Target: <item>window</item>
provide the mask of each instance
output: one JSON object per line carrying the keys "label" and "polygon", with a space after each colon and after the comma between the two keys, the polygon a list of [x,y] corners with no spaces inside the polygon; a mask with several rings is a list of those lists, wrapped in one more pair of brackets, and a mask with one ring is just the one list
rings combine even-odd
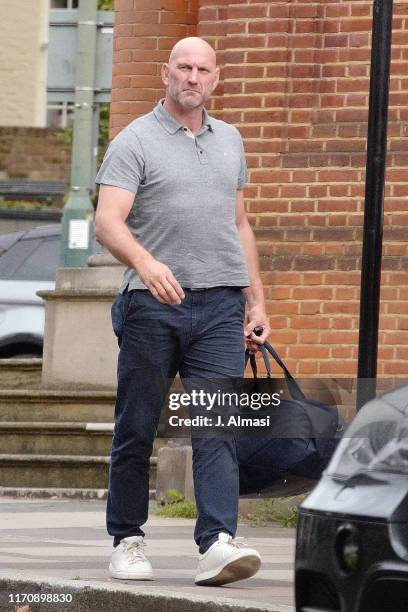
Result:
{"label": "window", "polygon": [[68,127],[72,127],[73,123],[74,115],[74,106],[72,103],[62,102],[55,102],[47,105],[47,127],[50,127],[58,129],[64,129]]}
{"label": "window", "polygon": [[78,7],[78,0],[51,0],[50,8],[53,9],[77,9]]}

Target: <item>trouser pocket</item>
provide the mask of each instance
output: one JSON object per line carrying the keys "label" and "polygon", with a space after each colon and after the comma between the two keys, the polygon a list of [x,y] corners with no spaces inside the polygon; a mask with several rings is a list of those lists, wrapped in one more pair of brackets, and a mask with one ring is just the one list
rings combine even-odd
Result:
{"label": "trouser pocket", "polygon": [[118,339],[118,343],[120,347],[122,337],[124,324],[129,307],[131,302],[132,292],[126,289],[124,293],[119,293],[116,297],[112,305],[111,310],[111,317],[113,330]]}

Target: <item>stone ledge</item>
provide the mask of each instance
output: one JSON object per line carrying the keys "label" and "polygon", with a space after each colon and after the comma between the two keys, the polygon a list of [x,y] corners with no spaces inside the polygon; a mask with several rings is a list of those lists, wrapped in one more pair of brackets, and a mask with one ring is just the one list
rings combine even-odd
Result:
{"label": "stone ledge", "polygon": [[0,421],[0,431],[14,431],[27,432],[32,431],[38,433],[48,432],[87,433],[107,434],[111,436],[114,428],[114,423],[98,423],[76,422],[70,422],[66,421],[62,422],[51,422],[47,421],[43,422],[23,421]]}
{"label": "stone ledge", "polygon": [[91,456],[75,455],[27,454],[23,455],[11,454],[0,454],[0,464],[19,465],[26,463],[33,464],[86,464],[90,465],[109,464],[110,460],[109,456]]}
{"label": "stone ledge", "polygon": [[111,391],[91,390],[63,390],[61,391],[52,389],[48,390],[38,389],[29,390],[7,389],[0,389],[0,403],[5,400],[17,400],[29,403],[41,401],[46,402],[57,400],[64,403],[84,400],[89,403],[114,402],[116,398],[116,393]]}
{"label": "stone ledge", "polygon": [[[88,488],[69,488],[25,487],[0,487],[0,497],[6,497],[32,499],[41,499],[56,498],[60,499],[64,498],[73,499],[98,499],[105,500],[107,497],[108,490],[103,488],[102,489]],[[149,489],[149,499],[151,500],[155,499],[155,489]]]}
{"label": "stone ledge", "polygon": [[[0,454],[0,464],[12,464],[19,465],[25,463],[34,464],[32,463],[63,464],[110,464],[110,456],[71,455],[31,454],[20,455],[14,454]],[[157,466],[157,457],[151,455],[150,460],[150,466]]]}
{"label": "stone ledge", "polygon": [[39,499],[56,498],[85,499],[100,499],[102,500],[107,498],[107,489],[95,489],[73,488],[64,488],[20,487],[0,487],[0,497],[6,497],[32,499],[39,498]]}
{"label": "stone ledge", "polygon": [[39,291],[37,293],[38,296],[45,300],[67,300],[95,301],[95,299],[101,300],[112,301],[116,296],[118,292],[117,290],[112,288],[113,289],[95,289],[75,290],[71,289],[67,290]]}
{"label": "stone ledge", "polygon": [[26,369],[30,369],[41,370],[42,364],[42,358],[33,357],[35,358],[8,358],[0,359],[0,370],[10,368]]}
{"label": "stone ledge", "polygon": [[285,605],[275,604],[270,605],[254,601],[248,601],[240,603],[227,597],[201,596],[190,594],[175,594],[173,590],[162,587],[151,587],[146,583],[128,585],[115,583],[102,584],[93,582],[76,580],[72,581],[51,579],[34,576],[28,578],[23,575],[14,573],[0,575],[0,588],[3,593],[69,593],[73,595],[72,603],[58,603],[58,612],[70,612],[74,610],[85,610],[89,612],[127,612],[131,610],[138,612],[294,612],[294,607]]}

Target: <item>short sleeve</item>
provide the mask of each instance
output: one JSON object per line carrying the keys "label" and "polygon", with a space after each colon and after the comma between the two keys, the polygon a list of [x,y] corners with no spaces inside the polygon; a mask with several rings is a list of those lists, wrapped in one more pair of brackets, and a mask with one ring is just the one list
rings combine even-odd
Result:
{"label": "short sleeve", "polygon": [[244,147],[241,135],[239,135],[240,149],[240,169],[239,173],[237,186],[237,190],[242,190],[245,186],[247,182],[247,167]]}
{"label": "short sleeve", "polygon": [[95,179],[95,184],[102,184],[120,187],[136,194],[139,186],[144,179],[145,165],[143,152],[136,136],[125,129],[116,136],[109,145],[100,168]]}

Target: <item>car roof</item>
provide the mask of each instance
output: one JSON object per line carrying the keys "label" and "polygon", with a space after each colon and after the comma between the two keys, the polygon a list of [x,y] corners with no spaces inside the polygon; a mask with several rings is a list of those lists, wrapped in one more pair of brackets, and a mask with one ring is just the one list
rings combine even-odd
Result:
{"label": "car roof", "polygon": [[0,236],[0,280],[39,280],[50,281],[55,279],[55,275],[59,262],[60,241],[61,233],[61,224],[36,227],[27,231],[7,234]]}
{"label": "car roof", "polygon": [[26,240],[44,238],[61,235],[61,224],[54,224],[52,225],[41,226],[24,231],[9,233],[0,235],[0,255],[20,240]]}
{"label": "car roof", "polygon": [[40,226],[32,229],[26,232],[24,238],[25,239],[37,238],[55,236],[61,236],[61,224],[52,224],[50,225]]}
{"label": "car roof", "polygon": [[17,233],[12,233],[8,234],[0,235],[0,255],[5,251],[6,251],[14,244],[23,236],[25,232],[15,232]]}

